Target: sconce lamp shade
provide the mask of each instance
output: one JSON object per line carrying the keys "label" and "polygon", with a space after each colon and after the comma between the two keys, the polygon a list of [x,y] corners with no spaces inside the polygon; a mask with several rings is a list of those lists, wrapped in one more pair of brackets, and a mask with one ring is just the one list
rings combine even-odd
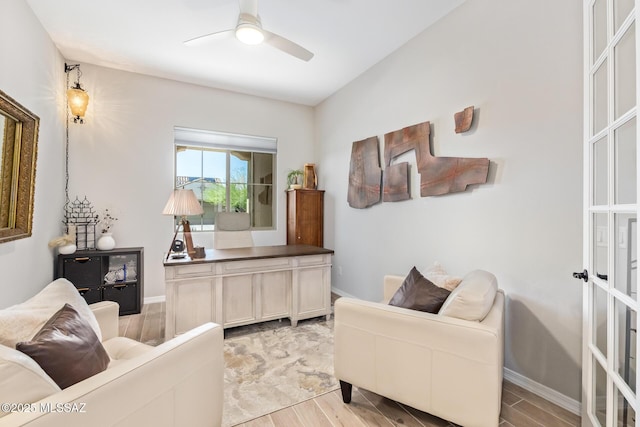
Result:
{"label": "sconce lamp shade", "polygon": [[204,213],[204,211],[192,189],[175,189],[169,199],[162,212],[163,214],[168,215],[181,216],[200,215]]}
{"label": "sconce lamp shade", "polygon": [[76,121],[83,118],[85,114],[88,105],[89,99],[87,92],[82,89],[78,83],[76,86],[67,90],[67,96],[68,104],[73,116],[75,117]]}

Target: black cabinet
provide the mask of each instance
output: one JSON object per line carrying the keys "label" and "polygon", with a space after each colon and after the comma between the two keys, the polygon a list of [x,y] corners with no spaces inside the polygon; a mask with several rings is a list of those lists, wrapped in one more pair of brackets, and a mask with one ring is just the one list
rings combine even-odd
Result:
{"label": "black cabinet", "polygon": [[117,248],[109,251],[91,250],[78,251],[69,255],[58,255],[55,272],[55,278],[65,278],[74,284],[74,285],[89,304],[106,300],[117,302],[120,307],[119,314],[124,315],[140,313],[142,304],[143,286],[143,248]]}

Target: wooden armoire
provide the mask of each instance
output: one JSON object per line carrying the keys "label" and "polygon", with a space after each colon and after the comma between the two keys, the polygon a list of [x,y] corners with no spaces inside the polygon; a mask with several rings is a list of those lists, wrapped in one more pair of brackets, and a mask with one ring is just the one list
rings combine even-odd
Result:
{"label": "wooden armoire", "polygon": [[304,244],[323,247],[323,234],[324,190],[298,189],[287,190],[287,245]]}

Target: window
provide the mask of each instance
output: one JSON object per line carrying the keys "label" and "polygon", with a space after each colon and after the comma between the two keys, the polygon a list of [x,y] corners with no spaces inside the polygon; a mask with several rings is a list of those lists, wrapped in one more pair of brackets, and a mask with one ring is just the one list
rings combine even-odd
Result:
{"label": "window", "polygon": [[204,211],[203,215],[189,218],[192,231],[214,230],[216,212],[249,212],[253,229],[269,229],[274,227],[273,178],[275,166],[277,147],[275,138],[249,136],[175,127],[174,131],[175,153],[175,188],[192,189],[202,204]]}

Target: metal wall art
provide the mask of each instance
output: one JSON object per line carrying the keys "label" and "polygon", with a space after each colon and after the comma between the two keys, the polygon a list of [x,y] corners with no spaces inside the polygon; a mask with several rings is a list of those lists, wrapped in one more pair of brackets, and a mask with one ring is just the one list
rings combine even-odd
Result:
{"label": "metal wall art", "polygon": [[[379,203],[381,191],[383,202],[394,202],[410,199],[409,178],[409,162],[393,163],[393,160],[402,154],[414,150],[416,155],[418,172],[420,176],[420,197],[435,196],[464,191],[469,185],[486,183],[490,163],[488,158],[437,157],[432,155],[430,147],[430,125],[428,121],[384,134],[384,156],[385,170],[380,169],[378,137],[373,137],[353,142],[349,175],[348,202],[351,207],[361,209]],[[469,129],[474,109],[470,106],[471,111],[459,129]]]}

